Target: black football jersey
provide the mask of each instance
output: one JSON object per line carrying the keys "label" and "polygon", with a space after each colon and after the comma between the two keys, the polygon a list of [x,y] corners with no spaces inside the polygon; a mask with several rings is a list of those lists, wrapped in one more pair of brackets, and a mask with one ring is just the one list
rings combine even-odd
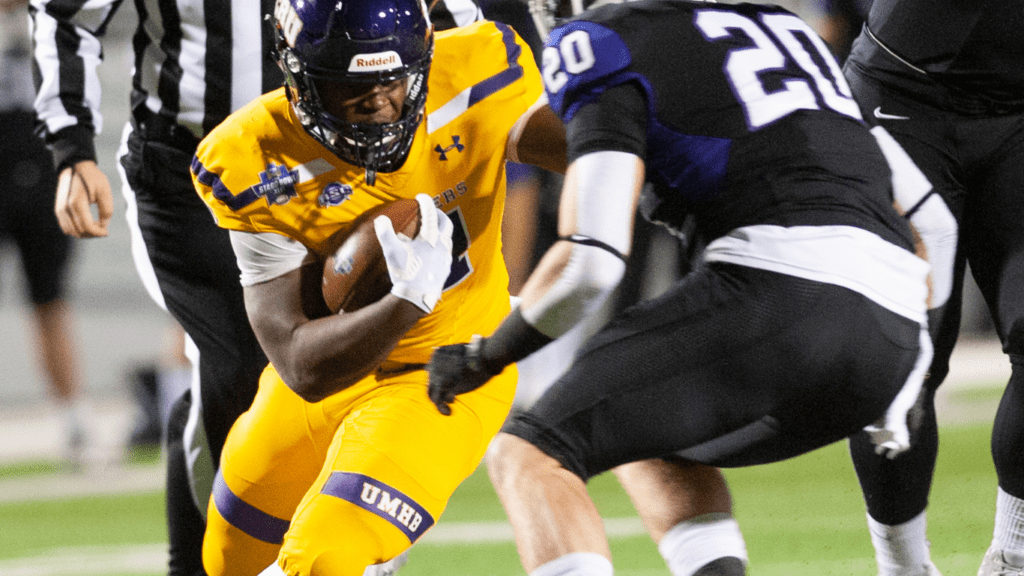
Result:
{"label": "black football jersey", "polygon": [[643,0],[594,9],[552,31],[542,54],[542,73],[552,109],[568,123],[579,108],[597,99],[607,88],[632,82],[644,92],[648,105],[646,171],[661,203],[656,219],[675,225],[692,212],[700,235],[706,242],[744,225],[848,225],[863,228],[904,247],[910,246],[908,228],[892,209],[890,170],[865,123],[837,64],[823,40],[801,19],[780,7],[749,4],[726,5],[678,0]]}
{"label": "black football jersey", "polygon": [[986,96],[998,102],[1024,105],[1024,0],[875,0],[869,13],[868,26],[879,41],[901,58],[936,79],[974,93]]}

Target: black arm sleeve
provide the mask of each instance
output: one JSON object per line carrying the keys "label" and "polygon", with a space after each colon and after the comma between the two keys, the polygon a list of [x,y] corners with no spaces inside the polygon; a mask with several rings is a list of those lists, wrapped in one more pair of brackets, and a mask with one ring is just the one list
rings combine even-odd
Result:
{"label": "black arm sleeve", "polygon": [[596,100],[581,107],[567,125],[567,159],[569,164],[587,153],[598,151],[618,151],[634,154],[641,158],[645,158],[646,150],[646,135],[648,120],[648,110],[645,95],[639,87],[632,83],[626,83],[611,88],[602,93]]}
{"label": "black arm sleeve", "polygon": [[493,374],[500,373],[507,365],[525,358],[555,340],[544,334],[528,323],[522,315],[521,310],[517,306],[506,318],[496,330],[492,336],[484,339],[480,352],[480,360],[483,367]]}

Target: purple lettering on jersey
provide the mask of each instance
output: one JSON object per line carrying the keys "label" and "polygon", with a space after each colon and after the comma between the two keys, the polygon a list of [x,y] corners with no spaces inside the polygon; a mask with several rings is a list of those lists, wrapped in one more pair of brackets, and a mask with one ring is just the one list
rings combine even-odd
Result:
{"label": "purple lettering on jersey", "polygon": [[252,537],[271,544],[281,544],[290,524],[289,520],[281,519],[266,513],[246,502],[232,492],[225,482],[219,470],[215,477],[212,493],[216,509],[227,522]]}
{"label": "purple lettering on jersey", "polygon": [[403,532],[412,544],[434,524],[435,520],[427,510],[403,493],[383,482],[361,474],[345,472],[333,472],[321,490],[321,494],[329,495],[345,500],[379,516],[389,522]]}

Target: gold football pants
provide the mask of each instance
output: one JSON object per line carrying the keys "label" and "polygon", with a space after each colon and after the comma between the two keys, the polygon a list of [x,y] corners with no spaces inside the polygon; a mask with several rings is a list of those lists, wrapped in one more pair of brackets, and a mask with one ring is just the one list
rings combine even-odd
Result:
{"label": "gold football pants", "polygon": [[208,575],[256,575],[276,560],[288,575],[362,576],[365,566],[389,560],[404,551],[436,523],[454,490],[480,463],[489,442],[506,417],[514,395],[516,372],[513,365],[479,390],[458,397],[451,416],[442,416],[426,396],[426,371],[418,370],[382,378],[372,375],[319,403],[306,403],[284,384],[271,365],[262,376],[253,406],[236,421],[227,438],[208,511],[208,523],[203,546],[203,562]]}

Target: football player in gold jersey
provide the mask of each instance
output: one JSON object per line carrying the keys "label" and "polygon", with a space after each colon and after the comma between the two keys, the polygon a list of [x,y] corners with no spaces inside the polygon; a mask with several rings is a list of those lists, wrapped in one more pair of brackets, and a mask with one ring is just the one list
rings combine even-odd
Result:
{"label": "football player in gold jersey", "polygon": [[[200,143],[192,168],[195,185],[220,226],[229,230],[242,273],[246,308],[255,331],[270,360],[252,407],[235,424],[228,436],[208,513],[203,562],[208,574],[362,575],[367,568],[397,557],[436,523],[453,491],[476,467],[511,406],[516,378],[514,367],[453,406],[452,417],[441,416],[427,398],[424,366],[434,348],[492,331],[510,309],[500,242],[507,160],[527,162],[557,171],[565,171],[564,128],[544,104],[540,75],[529,49],[510,27],[488,21],[434,35],[423,0],[381,0],[335,3],[278,0],[273,17],[286,87],[261,97],[231,116]],[[417,198],[423,223],[415,239],[395,234],[385,216],[373,222],[386,257],[393,288],[382,300],[358,310],[323,317],[311,311],[304,286],[311,273],[319,283],[319,267],[303,265],[326,258],[331,238],[367,210],[401,198]]]}

